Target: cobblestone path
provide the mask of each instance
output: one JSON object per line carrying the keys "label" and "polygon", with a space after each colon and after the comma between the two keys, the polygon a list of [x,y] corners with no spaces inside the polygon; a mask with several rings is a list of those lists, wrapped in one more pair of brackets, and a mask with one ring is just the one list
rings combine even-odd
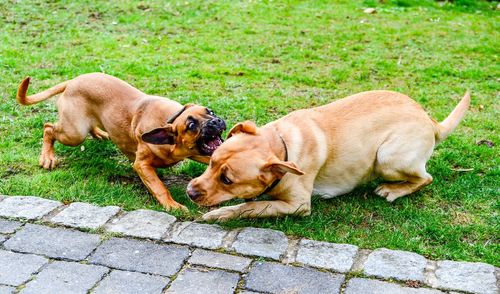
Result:
{"label": "cobblestone path", "polygon": [[443,260],[433,261],[411,252],[384,249],[366,250],[350,245],[289,238],[281,232],[267,229],[247,228],[229,231],[215,225],[179,221],[169,214],[146,210],[126,212],[117,207],[99,207],[84,203],[63,204],[59,202],[36,197],[0,196],[0,293],[190,293],[350,293],[415,293],[498,293],[499,269],[487,264]]}

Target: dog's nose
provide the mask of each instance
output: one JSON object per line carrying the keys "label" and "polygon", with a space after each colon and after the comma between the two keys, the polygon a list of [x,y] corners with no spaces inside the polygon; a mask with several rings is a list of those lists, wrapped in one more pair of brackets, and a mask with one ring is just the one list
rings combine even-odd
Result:
{"label": "dog's nose", "polygon": [[224,129],[226,128],[226,124],[225,124],[224,120],[221,119],[217,117],[214,118],[207,122],[207,126],[212,128],[219,129]]}
{"label": "dog's nose", "polygon": [[186,191],[190,199],[194,201],[201,196],[201,193],[197,191],[190,185],[189,184]]}

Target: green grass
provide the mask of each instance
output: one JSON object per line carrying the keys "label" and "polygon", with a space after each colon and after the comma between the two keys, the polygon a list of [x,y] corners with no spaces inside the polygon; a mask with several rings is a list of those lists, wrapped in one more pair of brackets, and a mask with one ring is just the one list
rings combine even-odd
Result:
{"label": "green grass", "polygon": [[[441,120],[452,110],[466,89],[471,89],[473,97],[471,110],[454,134],[438,146],[427,168],[434,177],[434,183],[419,192],[390,204],[371,193],[377,183],[370,183],[346,195],[330,200],[314,199],[311,217],[230,221],[228,227],[254,226],[278,229],[292,235],[341,243],[352,243],[364,248],[386,247],[414,251],[433,258],[488,262],[500,267],[499,223],[499,117],[500,68],[499,64],[500,12],[493,10],[498,2],[456,1],[442,6],[433,1],[396,0],[392,1],[170,1],[22,1],[4,0],[0,4],[0,193],[10,195],[38,195],[67,202],[82,201],[105,205],[118,205],[128,209],[147,208],[162,210],[142,185],[126,159],[111,143],[88,140],[80,147],[73,148],[56,144],[56,150],[63,164],[51,173],[38,168],[37,163],[41,142],[43,123],[57,120],[55,106],[50,102],[22,108],[14,100],[17,84],[27,75],[33,76],[32,93],[84,73],[102,71],[120,77],[147,93],[165,96],[183,103],[192,102],[209,106],[231,124],[248,119],[263,124],[296,109],[320,105],[363,90],[390,89],[406,93],[423,105],[434,118]],[[204,172],[204,165],[186,161],[174,168],[160,171],[163,178],[173,174],[192,177]],[[190,214],[177,215],[183,219],[195,219],[206,210],[194,206],[185,196],[183,183],[169,186],[176,199],[190,208]],[[495,147],[475,144],[482,138],[495,142]],[[371,15],[362,13],[365,7],[377,7],[378,13]]]}

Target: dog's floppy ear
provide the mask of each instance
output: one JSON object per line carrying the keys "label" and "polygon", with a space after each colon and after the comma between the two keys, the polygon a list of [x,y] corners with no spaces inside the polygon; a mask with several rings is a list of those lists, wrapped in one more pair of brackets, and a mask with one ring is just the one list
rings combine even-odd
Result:
{"label": "dog's floppy ear", "polygon": [[245,121],[243,122],[237,123],[236,125],[232,127],[227,136],[227,139],[236,134],[241,133],[256,134],[257,132],[257,127],[255,123],[251,121]]}
{"label": "dog's floppy ear", "polygon": [[273,161],[266,163],[261,170],[271,172],[279,178],[282,178],[287,172],[298,175],[304,175],[305,173],[299,169],[297,165],[295,163],[288,161],[283,161],[275,160],[277,161]]}
{"label": "dog's floppy ear", "polygon": [[153,129],[142,134],[141,137],[143,141],[151,144],[160,145],[166,144],[171,145],[175,144],[175,132],[171,124],[166,125],[168,126]]}

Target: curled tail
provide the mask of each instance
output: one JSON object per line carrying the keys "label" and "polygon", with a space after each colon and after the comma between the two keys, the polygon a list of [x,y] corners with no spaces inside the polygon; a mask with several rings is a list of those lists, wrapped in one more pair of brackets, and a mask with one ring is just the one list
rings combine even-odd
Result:
{"label": "curled tail", "polygon": [[23,105],[29,105],[37,103],[47,99],[51,97],[64,91],[68,82],[68,81],[59,84],[39,93],[28,96],[26,96],[30,81],[30,77],[26,77],[21,83],[18,88],[17,95],[16,97],[18,102]]}
{"label": "curled tail", "polygon": [[437,123],[437,128],[438,128],[436,136],[437,142],[438,143],[444,140],[458,125],[464,116],[468,109],[470,104],[470,94],[468,90],[464,95],[464,96],[455,108],[443,122]]}

